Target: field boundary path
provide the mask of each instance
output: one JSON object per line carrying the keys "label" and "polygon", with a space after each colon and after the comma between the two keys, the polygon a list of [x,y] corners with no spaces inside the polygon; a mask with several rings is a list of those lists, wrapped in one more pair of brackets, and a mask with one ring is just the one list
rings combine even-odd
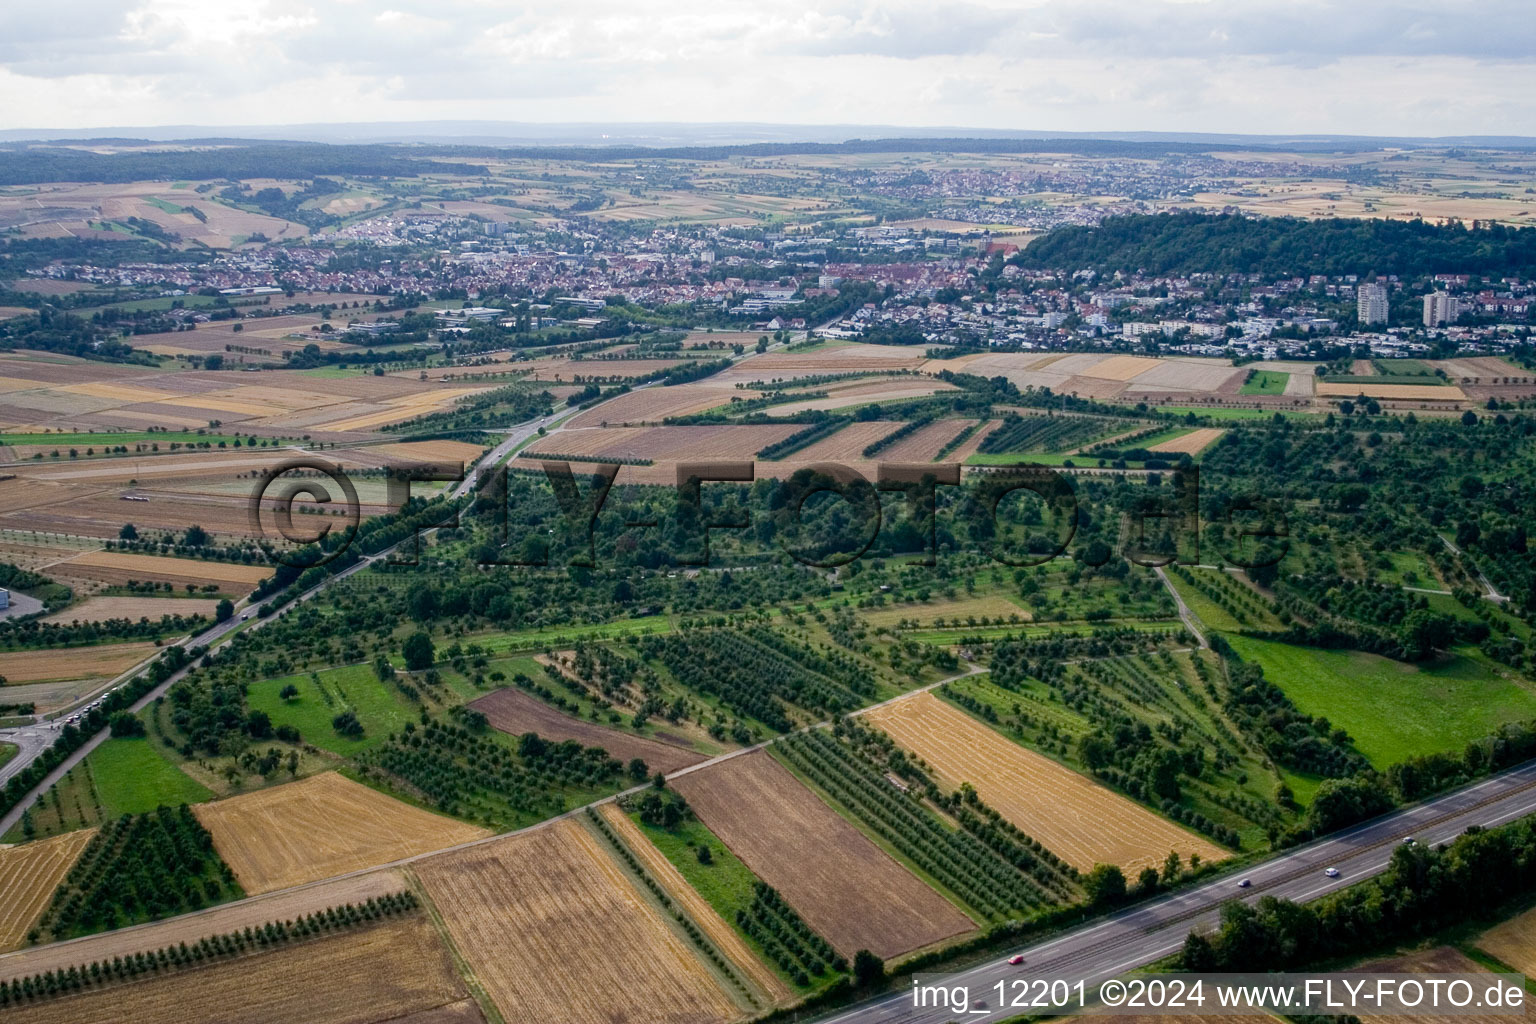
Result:
{"label": "field boundary path", "polygon": [[1509,601],[1508,597],[1498,592],[1476,561],[1451,540],[1443,536],[1440,538],[1447,548],[1460,558],[1476,576],[1485,589],[1487,599],[1493,602],[1503,604]]}
{"label": "field boundary path", "polygon": [[1200,649],[1209,649],[1209,644],[1201,628],[1197,625],[1198,619],[1187,605],[1178,590],[1172,583],[1163,566],[1157,566],[1154,571],[1167,589],[1175,602],[1179,617],[1185,626],[1196,639]]}

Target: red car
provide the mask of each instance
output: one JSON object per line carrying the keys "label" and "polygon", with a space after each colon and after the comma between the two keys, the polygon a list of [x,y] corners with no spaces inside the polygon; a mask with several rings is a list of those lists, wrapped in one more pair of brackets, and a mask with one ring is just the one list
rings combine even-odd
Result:
{"label": "red car", "polygon": [[1007,960],[1007,963],[1011,965],[1019,965],[1025,962],[1023,955],[1014,955]]}

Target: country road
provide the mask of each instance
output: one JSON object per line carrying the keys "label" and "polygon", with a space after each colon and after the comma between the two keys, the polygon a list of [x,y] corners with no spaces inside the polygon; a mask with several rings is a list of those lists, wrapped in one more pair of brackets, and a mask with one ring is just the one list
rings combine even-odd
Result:
{"label": "country road", "polygon": [[[1083,980],[1090,986],[1177,952],[1190,928],[1215,926],[1221,904],[1238,896],[1249,903],[1267,895],[1305,902],[1383,872],[1394,850],[1407,836],[1428,844],[1446,843],[1472,826],[1496,826],[1536,812],[1536,762],[1529,763],[1440,797],[1363,824],[1311,844],[1281,853],[1238,874],[1227,876],[1084,925],[1033,946],[1000,950],[984,964],[944,977],[946,985],[967,985],[973,999],[985,999],[990,1006],[965,1012],[967,1021],[1004,1021],[1024,1011],[999,1007],[995,985],[1009,979]],[[824,1024],[939,1024],[956,1019],[953,1011],[935,1008],[914,1008],[908,988],[823,1017]],[[1013,967],[1005,962],[1013,954],[1023,954],[1024,963]],[[1252,880],[1250,889],[1237,888],[1239,876]],[[1323,871],[1336,867],[1340,876],[1329,879]]]}

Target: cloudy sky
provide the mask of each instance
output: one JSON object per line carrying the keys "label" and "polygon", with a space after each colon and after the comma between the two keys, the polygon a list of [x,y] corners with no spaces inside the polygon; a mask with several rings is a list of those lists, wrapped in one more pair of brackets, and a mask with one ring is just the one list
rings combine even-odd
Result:
{"label": "cloudy sky", "polygon": [[1536,133],[1536,23],[1527,0],[966,0],[954,3],[784,0],[561,0],[530,5],[472,0],[10,0],[0,6],[0,128],[279,124],[457,119],[556,122],[713,122],[828,123],[1097,131],[1131,130],[1422,135]]}

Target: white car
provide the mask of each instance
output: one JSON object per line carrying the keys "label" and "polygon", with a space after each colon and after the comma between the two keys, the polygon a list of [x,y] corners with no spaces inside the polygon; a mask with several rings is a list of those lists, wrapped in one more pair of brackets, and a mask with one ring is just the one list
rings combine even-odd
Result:
{"label": "white car", "polygon": [[1325,870],[1325,875],[1330,878],[1336,878],[1340,876],[1338,868],[1330,867]]}

